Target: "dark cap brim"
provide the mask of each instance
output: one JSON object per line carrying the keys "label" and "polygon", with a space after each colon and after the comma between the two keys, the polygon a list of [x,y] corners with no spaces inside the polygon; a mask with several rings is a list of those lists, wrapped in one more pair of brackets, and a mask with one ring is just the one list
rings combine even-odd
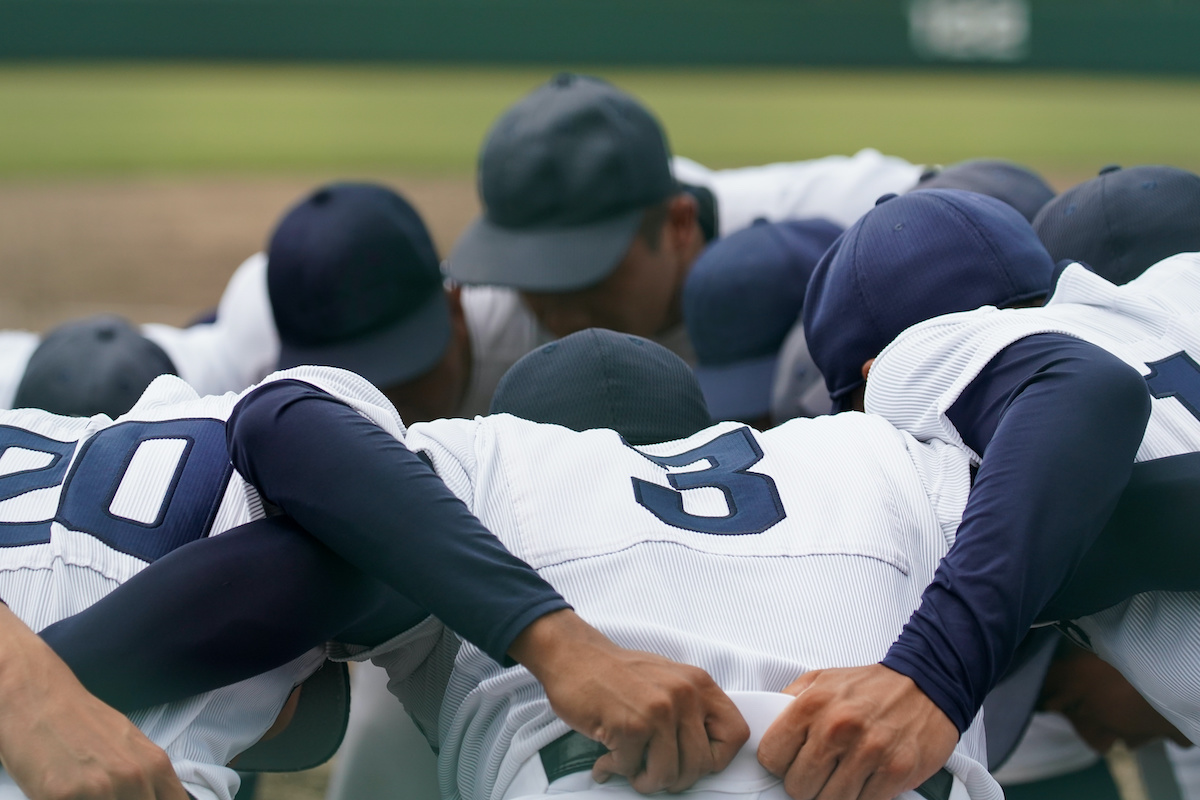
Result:
{"label": "dark cap brim", "polygon": [[502,285],[533,292],[567,292],[586,288],[600,282],[612,272],[623,257],[641,224],[645,209],[638,208],[609,219],[570,227],[538,228],[512,228],[500,226],[483,217],[478,218],[459,239],[445,267],[453,278],[461,283]]}
{"label": "dark cap brim", "polygon": [[268,741],[257,743],[242,753],[237,760],[236,769],[243,771],[289,772],[311,769],[329,760],[340,746],[345,733],[349,713],[350,689],[346,664],[327,661],[302,684],[299,701],[293,719],[281,733]]}
{"label": "dark cap brim", "polygon": [[711,415],[716,420],[752,420],[770,412],[772,390],[778,362],[778,353],[763,357],[741,361],[726,365],[698,366],[694,371]]}
{"label": "dark cap brim", "polygon": [[1030,631],[1020,645],[1008,671],[987,696],[984,702],[984,722],[989,770],[993,771],[1001,766],[1011,755],[1025,733],[1040,696],[1045,677],[1061,638],[1056,629],[1049,627],[1041,627]]}
{"label": "dark cap brim", "polygon": [[446,350],[451,334],[449,306],[444,292],[439,288],[414,311],[398,323],[367,335],[332,344],[301,346],[282,341],[278,366],[282,369],[302,365],[333,366],[357,373],[381,389],[409,381],[423,375],[435,366]]}

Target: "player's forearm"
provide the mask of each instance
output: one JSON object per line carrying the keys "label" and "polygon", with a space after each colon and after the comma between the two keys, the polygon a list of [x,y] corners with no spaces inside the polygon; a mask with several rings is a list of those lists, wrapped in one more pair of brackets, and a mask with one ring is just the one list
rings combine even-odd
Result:
{"label": "player's forearm", "polygon": [[378,427],[327,394],[297,381],[281,381],[263,386],[240,401],[228,424],[231,457],[238,470],[270,500],[346,561],[413,600],[497,660],[503,660],[515,637],[536,618],[569,605],[533,569],[512,554],[477,520],[424,461]]}
{"label": "player's forearm", "polygon": [[101,700],[125,712],[186,697],[233,683],[279,666],[330,639],[367,646],[379,644],[427,616],[423,610],[345,563],[286,518],[276,517],[252,522],[214,537],[202,539],[170,552],[81,612],[49,626],[39,634],[69,666],[84,686]]}
{"label": "player's forearm", "polygon": [[183,800],[187,797],[165,753],[145,737],[127,718],[87,693],[72,674],[69,668],[5,606],[0,605],[0,762],[27,798],[38,800],[45,798],[95,798],[99,800]]}
{"label": "player's forearm", "polygon": [[925,593],[920,606],[883,663],[913,679],[963,731],[968,726],[987,693],[1003,673],[1023,633],[1071,575],[1105,524],[1127,479],[1149,415],[1149,400],[1139,375],[1113,357],[1079,341],[1055,337],[1050,348],[1032,339],[1004,351],[974,383],[988,388],[968,414],[950,415],[967,442],[984,455],[954,544]]}
{"label": "player's forearm", "polygon": [[47,659],[54,659],[53,655],[27,626],[5,605],[0,602],[0,710],[0,761],[7,751],[6,746],[13,736],[21,736],[26,725],[27,704],[29,699],[27,680],[31,674],[40,674],[47,668]]}

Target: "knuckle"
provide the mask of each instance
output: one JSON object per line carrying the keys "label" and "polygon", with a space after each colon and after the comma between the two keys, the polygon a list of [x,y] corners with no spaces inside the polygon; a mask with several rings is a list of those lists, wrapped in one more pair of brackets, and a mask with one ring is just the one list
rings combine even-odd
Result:
{"label": "knuckle", "polygon": [[787,763],[780,755],[774,752],[764,751],[761,747],[758,752],[758,760],[761,766],[769,772],[777,777],[781,777],[785,774]]}
{"label": "knuckle", "polygon": [[863,736],[865,729],[864,721],[854,714],[844,713],[834,714],[828,721],[827,726],[828,733],[831,739],[840,742],[857,739]]}
{"label": "knuckle", "polygon": [[643,772],[630,778],[630,783],[636,791],[642,794],[652,794],[662,790],[665,787],[656,783],[647,773]]}
{"label": "knuckle", "polygon": [[677,704],[672,694],[660,694],[648,701],[646,705],[646,711],[648,718],[652,720],[656,723],[660,723],[672,718]]}
{"label": "knuckle", "polygon": [[793,770],[788,772],[784,779],[783,785],[786,792],[793,800],[810,800],[811,796],[808,790],[807,783],[798,772]]}
{"label": "knuckle", "polygon": [[875,771],[878,775],[892,785],[907,784],[917,767],[917,762],[914,756],[908,752],[898,752],[890,755]]}
{"label": "knuckle", "polygon": [[883,763],[890,747],[890,741],[885,737],[869,732],[863,736],[858,746],[860,754],[868,761],[873,764],[878,764]]}

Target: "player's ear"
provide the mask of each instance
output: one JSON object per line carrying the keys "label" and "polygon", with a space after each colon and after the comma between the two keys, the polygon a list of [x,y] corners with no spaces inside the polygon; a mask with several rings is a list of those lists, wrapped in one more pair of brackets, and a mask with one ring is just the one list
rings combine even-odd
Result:
{"label": "player's ear", "polygon": [[460,318],[465,317],[461,298],[462,290],[462,286],[458,284],[451,284],[445,288],[445,293],[451,319],[456,321]]}
{"label": "player's ear", "polygon": [[872,358],[864,362],[861,369],[861,373],[864,380],[868,380],[869,373],[876,359]]}
{"label": "player's ear", "polygon": [[462,289],[461,285],[456,284],[447,287],[445,290],[453,335],[460,343],[465,342],[469,337],[469,332],[465,318],[465,313],[461,297]]}
{"label": "player's ear", "polygon": [[698,205],[696,199],[690,194],[686,192],[681,192],[669,199],[665,235],[672,237],[676,251],[683,249],[692,235],[697,225],[698,215]]}

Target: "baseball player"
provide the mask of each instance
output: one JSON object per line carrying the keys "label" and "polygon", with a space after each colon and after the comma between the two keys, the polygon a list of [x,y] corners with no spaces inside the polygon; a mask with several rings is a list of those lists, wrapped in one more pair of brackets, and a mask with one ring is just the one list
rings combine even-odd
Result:
{"label": "baseball player", "polygon": [[486,413],[495,385],[509,365],[546,339],[512,293],[492,288],[446,287],[432,240],[417,210],[395,192],[381,185],[348,183],[320,187],[287,211],[272,233],[263,267],[274,327],[281,345],[273,365],[281,369],[304,364],[322,364],[352,370],[381,388],[407,421]]}
{"label": "baseball player", "polygon": [[461,283],[507,286],[517,289],[542,326],[558,337],[593,325],[654,338],[690,360],[690,353],[681,324],[680,293],[688,270],[708,241],[747,227],[758,219],[824,218],[843,226],[850,224],[882,193],[903,191],[916,184],[921,168],[867,149],[853,156],[714,172],[684,159],[671,159],[664,132],[654,116],[634,98],[600,79],[562,73],[511,107],[493,124],[480,155],[478,181],[484,213],[461,237],[447,261],[448,274]]}
{"label": "baseball player", "polygon": [[1143,166],[1126,169],[1109,165],[1097,177],[1072,188],[1045,206],[1032,221],[1035,231],[1055,261],[1068,259],[1083,262],[1096,273],[1116,284],[1124,284],[1167,256],[1200,250],[1200,177],[1188,171],[1168,166]]}
{"label": "baseball player", "polygon": [[[699,431],[685,439],[636,451],[613,433],[594,429],[574,438],[559,427],[537,428],[501,415],[487,420],[438,422],[414,427],[409,436],[423,436],[424,451],[502,529],[518,531],[538,548],[547,574],[576,598],[589,597],[588,612],[642,646],[706,665],[729,688],[777,689],[786,685],[798,664],[777,654],[802,639],[825,654],[799,669],[866,661],[888,647],[921,587],[890,593],[935,565],[921,562],[948,545],[968,486],[967,453],[934,442],[926,449],[903,443],[903,459],[876,438],[880,420],[854,415],[791,423],[763,436],[729,424]],[[502,796],[497,782],[515,781],[508,796],[544,791],[552,780],[536,775],[564,757],[541,746],[562,729],[526,691],[524,673],[477,668],[475,651],[428,630],[432,652],[423,663],[410,652],[380,658],[391,665],[395,687],[441,753],[443,786],[464,796]],[[591,423],[618,425],[627,440],[639,441],[670,421],[670,410],[700,406],[699,391],[676,359],[680,380],[670,379],[672,362],[642,340],[591,331],[548,345],[519,363],[497,392],[499,405],[582,429]],[[136,580],[87,611],[92,630],[103,621],[97,610],[138,630],[163,607],[142,597],[113,614],[112,599],[138,585]],[[158,570],[168,606],[175,601],[206,608],[190,590],[187,570],[164,578],[162,568],[181,564],[166,557],[138,577],[139,582]],[[790,733],[786,725],[765,740],[758,754],[783,773]],[[234,436],[260,425],[278,425],[278,400],[245,410]],[[228,625],[217,625],[215,639],[196,648],[241,653]],[[253,584],[287,589],[268,575],[281,561],[260,557],[245,566],[261,571]],[[454,715],[430,700],[446,693],[462,705]],[[912,777],[893,775],[880,796],[895,794]],[[467,449],[442,462],[443,442],[458,440]],[[1080,573],[1108,573],[1113,562],[1085,563]],[[943,474],[939,459],[952,450],[962,462]],[[511,490],[534,516],[528,519],[505,500]],[[759,546],[787,549],[792,554],[775,563]],[[916,507],[904,504],[905,486],[924,497]],[[560,390],[548,403],[537,391],[543,387],[578,387]],[[199,541],[191,548],[219,549],[230,540]],[[1097,601],[1086,594],[1060,600],[1062,606]],[[472,485],[470,475],[496,475],[495,483]],[[541,748],[540,768],[520,760]],[[922,509],[923,524],[904,519],[918,506]],[[785,533],[803,522],[804,535],[791,539]],[[789,544],[763,545],[772,532]],[[981,743],[969,732],[958,749]],[[842,531],[856,531],[851,543],[841,540]],[[777,619],[804,620],[795,629]],[[707,462],[706,469],[672,469]],[[208,590],[228,595],[224,583]],[[698,413],[688,427],[704,425]],[[910,572],[900,580],[899,561]]]}
{"label": "baseball player", "polygon": [[[241,391],[275,369],[279,346],[265,289],[265,259],[255,256],[243,263],[229,280],[213,320],[183,328],[154,323],[133,327],[109,317],[107,326],[95,317],[68,323],[47,334],[63,341],[48,346],[60,351],[73,339],[72,347],[89,347],[96,351],[110,349],[115,355],[103,356],[102,366],[110,359],[129,359],[137,362],[136,368],[126,363],[119,375],[136,375],[132,382],[142,384],[131,390],[116,373],[98,374],[99,366],[91,367],[87,380],[112,387],[104,402],[87,413],[123,414],[156,374],[178,374],[203,395]],[[41,336],[29,331],[1,331],[0,336],[0,410],[28,405],[28,397],[18,397],[18,391],[34,357],[51,361],[62,356],[47,356]],[[73,388],[60,387],[58,391],[77,404],[83,397]],[[68,365],[78,372],[88,369],[82,361]],[[146,374],[151,365],[159,365],[161,372]],[[33,398],[38,402],[46,396],[40,388]],[[145,342],[134,345],[129,340],[136,336]],[[118,400],[111,395],[119,395],[129,400]],[[114,400],[125,407],[113,407]]]}
{"label": "baseball player", "polygon": [[[697,355],[696,374],[714,418],[745,421],[760,428],[771,427],[772,387],[780,378],[781,352],[785,340],[799,318],[808,281],[821,255],[843,230],[838,225],[819,219],[756,224],[713,243],[698,258],[683,287],[682,303],[685,325]],[[793,360],[786,366],[792,377],[801,378]],[[824,396],[824,385],[814,368],[812,377]],[[824,408],[804,409],[817,413],[828,412],[827,394]]]}
{"label": "baseball player", "polygon": [[[811,666],[856,663],[885,648],[909,612],[949,535],[943,523],[957,512],[929,499],[905,438],[878,424],[849,418],[764,440],[739,425],[719,426],[665,446],[634,450],[611,431],[574,432],[499,415],[484,420],[429,423],[419,448],[506,538],[521,529],[535,547],[524,554],[569,589],[572,603],[620,638],[714,668],[731,689],[778,690]],[[542,752],[567,732],[526,670],[488,668],[483,650],[443,634],[442,622],[430,619],[375,650],[345,655],[377,654],[392,670],[394,687],[404,683],[405,705],[440,746],[444,790],[475,798],[538,791],[536,769],[569,770],[562,780],[578,781],[567,757]],[[308,527],[321,527],[305,508],[314,502],[311,486],[281,487],[296,481],[294,448],[309,440],[330,441],[319,412],[335,404],[311,386],[276,380],[244,397],[229,423],[235,464],[269,500]],[[376,496],[393,475],[382,475],[356,490],[336,476],[348,469],[365,472],[328,451],[312,479],[350,503]],[[980,762],[981,730],[969,734],[949,767],[975,796],[999,796]],[[843,479],[862,483],[879,501],[833,509],[813,501]],[[929,448],[921,462],[966,491],[965,457],[939,467],[939,448]],[[769,776],[744,769],[755,766],[751,760],[722,784],[734,791],[758,791]],[[833,462],[793,458],[796,454],[822,452],[843,438],[842,426],[856,430]],[[721,468],[677,473],[669,464],[719,458]],[[715,490],[694,491],[682,507],[671,498],[681,489],[706,483]],[[719,613],[734,607],[766,614],[761,622],[747,625],[744,612]],[[739,512],[725,515],[720,486],[731,492]],[[776,619],[796,620],[781,637]],[[861,531],[858,540],[846,542],[841,530]],[[760,448],[767,456],[761,467],[750,468]],[[509,486],[526,496],[518,510]],[[913,525],[890,526],[896,512]],[[774,707],[757,720],[762,733]],[[262,447],[267,429],[276,447]],[[196,545],[222,544],[217,536]],[[424,530],[431,519],[417,514]],[[376,543],[371,560],[382,558]]]}
{"label": "baseball player", "polygon": [[[1057,580],[1071,572],[1109,514],[1135,460],[1193,451],[1193,422],[1164,382],[1187,385],[1187,315],[1200,304],[1184,278],[1194,256],[1174,256],[1124,294],[1080,267],[1067,267],[1046,310],[982,311],[916,326],[885,351],[885,344],[905,327],[935,314],[971,306],[967,287],[1005,285],[1012,305],[1036,301],[1036,286],[1020,289],[1021,264],[1051,262],[1027,223],[1008,207],[977,195],[936,189],[887,200],[851,228],[819,265],[806,300],[808,342],[839,403],[852,405],[866,388],[867,407],[921,438],[935,437],[962,447],[980,466],[956,544],[912,620],[881,664],[832,677],[818,702],[806,710],[808,725],[860,715],[841,700],[851,690],[861,697],[886,697],[897,686],[910,700],[901,719],[891,716],[902,739],[924,722],[961,727],[999,676],[1029,621],[1060,616],[1053,601]],[[1166,719],[1195,741],[1188,699],[1162,687],[1170,678],[1150,678],[1144,658],[1157,659],[1160,675],[1171,676],[1190,643],[1172,637],[1175,655],[1133,644],[1155,621],[1165,624],[1178,612],[1169,604],[1149,610],[1151,595],[1077,622],[1097,652],[1120,669]],[[1157,565],[1169,578],[1160,588],[1192,588],[1178,559]],[[838,751],[846,764],[860,743],[850,736]],[[1182,537],[1165,550],[1179,557],[1188,550]],[[1006,335],[1010,321],[1025,334]],[[1120,583],[1130,576],[1117,572],[1109,582]],[[1118,618],[1127,634],[1113,633]],[[812,766],[802,752],[796,765]]]}
{"label": "baseball player", "polygon": [[974,159],[943,167],[928,168],[909,191],[924,189],[955,189],[977,192],[1001,200],[1016,209],[1031,223],[1042,208],[1055,198],[1055,192],[1040,175],[1026,167],[1009,161],[997,159]]}
{"label": "baseball player", "polygon": [[61,325],[45,335],[27,360],[13,398],[14,407],[43,409],[53,413],[74,416],[104,414],[115,417],[129,410],[154,378],[164,374],[176,374],[174,365],[161,348],[124,319],[113,315],[99,315]]}
{"label": "baseball player", "polygon": [[[316,369],[294,371],[269,384],[316,397],[304,405],[304,431],[272,465],[329,489],[341,481],[338,508],[328,509],[320,491],[304,486],[301,503],[283,500],[284,490],[270,492],[319,531],[352,532],[336,540],[346,553],[455,625],[501,660],[510,655],[554,683],[548,688],[561,714],[597,738],[610,739],[616,747],[608,768],[631,775],[647,789],[684,785],[727,760],[702,731],[705,718],[737,733],[741,718],[704,674],[645,655],[630,657],[578,620],[560,596],[477,525],[420,461],[394,439],[404,429],[388,404],[368,383],[346,372]],[[114,424],[106,418],[70,419],[25,409],[4,415],[7,501],[0,596],[34,629],[84,608],[173,548],[263,515],[263,497],[228,465],[224,421],[236,407],[237,397],[199,398],[179,380],[165,377],[154,383],[140,404]],[[198,798],[231,796],[237,778],[223,765],[263,735],[297,684],[324,661],[324,648],[310,649],[278,668],[227,689],[135,714],[133,720],[167,751],[189,792]],[[383,503],[400,503],[404,518],[375,504],[350,506],[380,487],[353,484],[359,451],[339,449],[338,438],[346,426],[364,428],[375,458],[392,441],[391,468],[417,473]],[[430,542],[421,536],[430,510],[453,528]],[[481,581],[499,591],[485,601],[476,596]],[[252,458],[241,467],[253,475],[267,465]],[[308,423],[328,419],[331,406],[334,422],[322,431]],[[420,550],[442,551],[421,567]],[[410,526],[412,548],[396,536]],[[392,520],[383,535],[379,513]],[[436,482],[423,487],[420,473]],[[645,743],[652,746],[643,769]],[[471,573],[467,585],[455,576]]]}

